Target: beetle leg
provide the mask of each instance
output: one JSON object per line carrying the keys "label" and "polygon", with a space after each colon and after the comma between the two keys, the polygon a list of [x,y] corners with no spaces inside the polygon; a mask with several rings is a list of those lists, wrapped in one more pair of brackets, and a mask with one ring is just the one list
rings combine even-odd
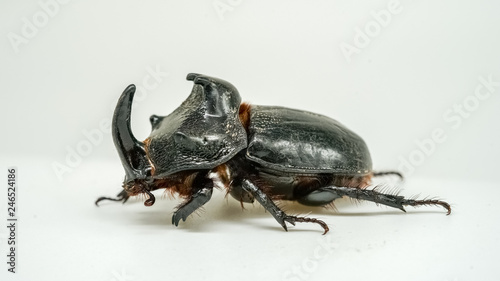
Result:
{"label": "beetle leg", "polygon": [[213,181],[212,185],[200,189],[195,193],[175,211],[172,217],[172,224],[178,226],[180,220],[185,221],[189,215],[209,201],[212,195],[213,187]]}
{"label": "beetle leg", "polygon": [[309,206],[323,206],[328,204],[334,201],[334,200],[342,197],[327,187],[323,187],[311,192],[303,197],[297,198],[297,202],[304,205]]}
{"label": "beetle leg", "polygon": [[319,224],[324,230],[325,235],[329,230],[327,224],[323,221],[312,218],[289,216],[284,212],[260,189],[256,185],[250,181],[245,178],[242,182],[242,188],[248,192],[250,192],[254,197],[266,210],[270,212],[273,216],[284,229],[285,231],[289,231],[287,230],[286,221],[293,225],[297,222],[310,222]]}
{"label": "beetle leg", "polygon": [[229,192],[230,195],[241,203],[243,208],[243,203],[254,203],[254,198],[251,193],[250,193],[242,188],[242,187],[238,185],[234,186],[234,185],[230,187]]}
{"label": "beetle leg", "polygon": [[449,204],[443,201],[437,200],[421,200],[407,199],[402,196],[390,194],[384,194],[372,189],[371,190],[351,187],[341,187],[329,186],[321,188],[322,191],[328,191],[333,193],[340,197],[347,196],[354,199],[371,201],[378,204],[381,204],[399,209],[405,212],[404,206],[435,205],[443,207],[447,210],[447,215],[451,214],[451,208]]}
{"label": "beetle leg", "polygon": [[115,201],[120,202],[120,201],[124,204],[129,198],[129,197],[128,193],[124,190],[123,190],[119,193],[118,193],[116,198],[106,197],[100,197],[95,201],[95,205],[98,206],[99,202],[103,201],[104,200]]}
{"label": "beetle leg", "polygon": [[376,177],[389,175],[398,176],[401,181],[404,180],[404,177],[400,172],[396,171],[380,171],[378,172],[373,172],[373,176]]}

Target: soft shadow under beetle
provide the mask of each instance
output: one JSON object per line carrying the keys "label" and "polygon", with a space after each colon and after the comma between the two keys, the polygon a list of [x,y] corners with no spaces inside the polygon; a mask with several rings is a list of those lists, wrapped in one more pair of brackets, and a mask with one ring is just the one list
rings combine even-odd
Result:
{"label": "soft shadow under beetle", "polygon": [[404,210],[404,206],[437,205],[444,207],[449,215],[452,209],[448,203],[438,200],[416,200],[367,188],[370,184],[372,177],[390,174],[401,176],[398,172],[374,172],[370,155],[365,142],[357,135],[335,120],[315,113],[275,106],[259,106],[242,103],[238,92],[232,84],[220,79],[192,73],[186,79],[195,82],[191,94],[180,106],[167,116],[151,116],[152,133],[142,143],[133,136],[130,126],[130,116],[135,87],[131,85],[125,89],[117,104],[112,121],[112,136],[125,170],[123,189],[116,198],[100,197],[95,203],[105,200],[126,202],[130,196],[145,194],[148,198],[143,205],[150,206],[156,202],[152,190],[163,189],[178,194],[185,199],[173,214],[172,223],[176,225],[210,200],[214,186],[223,186],[231,196],[243,203],[252,203],[256,200],[287,230],[286,221],[294,226],[296,222],[310,222],[320,224],[326,234],[330,228],[323,221],[312,218],[287,215],[275,204],[274,200],[292,200],[308,206],[325,206],[333,204],[334,200],[345,196],[359,200],[365,200]]}

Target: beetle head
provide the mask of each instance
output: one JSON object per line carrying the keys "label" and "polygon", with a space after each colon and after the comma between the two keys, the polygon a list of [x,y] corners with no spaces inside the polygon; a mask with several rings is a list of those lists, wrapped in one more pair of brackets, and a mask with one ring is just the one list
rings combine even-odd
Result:
{"label": "beetle head", "polygon": [[151,173],[152,167],[147,158],[144,143],[137,140],[132,133],[130,123],[130,116],[133,98],[136,89],[134,85],[129,85],[122,94],[118,102],[113,116],[112,125],[112,132],[113,140],[125,171],[124,188],[129,194],[133,195],[145,192],[149,194],[150,198],[145,203],[146,205],[154,203],[154,198],[149,192],[149,186],[152,182]]}

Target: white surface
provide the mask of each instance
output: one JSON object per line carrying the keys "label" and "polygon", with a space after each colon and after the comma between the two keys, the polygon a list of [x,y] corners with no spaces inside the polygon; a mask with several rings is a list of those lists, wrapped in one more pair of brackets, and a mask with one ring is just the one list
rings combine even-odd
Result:
{"label": "white surface", "polygon": [[[392,14],[390,22],[348,61],[339,47],[344,43],[353,45],[357,28],[364,29],[374,21],[371,11],[387,10],[390,0],[359,3],[352,1],[275,1],[263,5],[246,1],[105,1],[71,1],[54,10],[47,23],[30,34],[16,51],[9,39],[13,33],[21,35],[25,24],[44,11],[36,1],[0,2],[0,32],[4,39],[0,44],[0,79],[2,90],[0,169],[13,165],[19,167],[19,274],[7,274],[6,265],[0,266],[0,280],[174,280],[258,280],[333,280],[496,280],[495,259],[500,249],[498,236],[499,190],[496,178],[499,153],[500,87],[493,85],[490,95],[474,103],[474,94],[482,78],[500,82],[500,20],[498,3],[491,1],[400,1],[401,12]],[[140,140],[149,135],[149,114],[167,115],[187,97],[193,83],[184,80],[187,72],[198,72],[226,79],[237,87],[244,100],[257,104],[281,105],[322,113],[341,121],[367,140],[377,170],[400,168],[404,159],[422,156],[404,185],[403,195],[439,196],[454,205],[451,217],[438,208],[408,209],[408,214],[367,203],[356,205],[347,200],[337,203],[339,213],[314,209],[310,215],[327,221],[332,231],[324,237],[317,225],[299,224],[286,233],[258,204],[241,211],[238,203],[217,191],[200,216],[194,215],[176,229],[170,223],[172,211],[180,200],[160,200],[148,209],[138,199],[124,205],[106,204],[97,209],[92,202],[100,195],[116,195],[124,175],[106,127],[79,161],[69,158],[70,152],[88,143],[87,133],[95,134],[111,117],[113,105],[126,85],[152,83],[150,89],[141,91],[133,110],[133,130]],[[232,9],[220,17],[212,5],[231,2]],[[315,253],[324,254],[319,247],[329,241],[333,244],[326,257],[316,262]],[[1,257],[6,253],[6,227],[0,228]],[[287,204],[290,213],[308,213],[310,209]],[[71,171],[58,176],[52,165],[67,165]],[[464,102],[473,108],[459,117],[456,107]],[[432,149],[427,141],[436,130],[441,133]],[[0,213],[6,213],[6,199],[4,194],[0,199]],[[418,143],[428,143],[427,155]]]}

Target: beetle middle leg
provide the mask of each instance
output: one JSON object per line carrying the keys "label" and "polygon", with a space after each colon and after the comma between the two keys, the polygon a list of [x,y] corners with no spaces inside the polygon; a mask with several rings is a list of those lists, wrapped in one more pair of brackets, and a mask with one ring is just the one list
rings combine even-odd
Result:
{"label": "beetle middle leg", "polygon": [[196,210],[201,207],[210,200],[212,195],[214,184],[212,180],[207,177],[207,174],[201,172],[194,180],[191,194],[187,200],[181,204],[178,208],[174,213],[172,217],[172,223],[177,227],[181,219],[185,221],[189,215],[190,215]]}
{"label": "beetle middle leg", "polygon": [[264,191],[263,191],[252,182],[245,178],[242,182],[242,188],[246,191],[252,194],[255,199],[268,211],[269,211],[282,227],[287,231],[286,221],[293,225],[297,222],[310,222],[319,224],[324,230],[325,235],[329,230],[329,229],[326,223],[320,220],[313,218],[290,216],[284,212],[268,197]]}

